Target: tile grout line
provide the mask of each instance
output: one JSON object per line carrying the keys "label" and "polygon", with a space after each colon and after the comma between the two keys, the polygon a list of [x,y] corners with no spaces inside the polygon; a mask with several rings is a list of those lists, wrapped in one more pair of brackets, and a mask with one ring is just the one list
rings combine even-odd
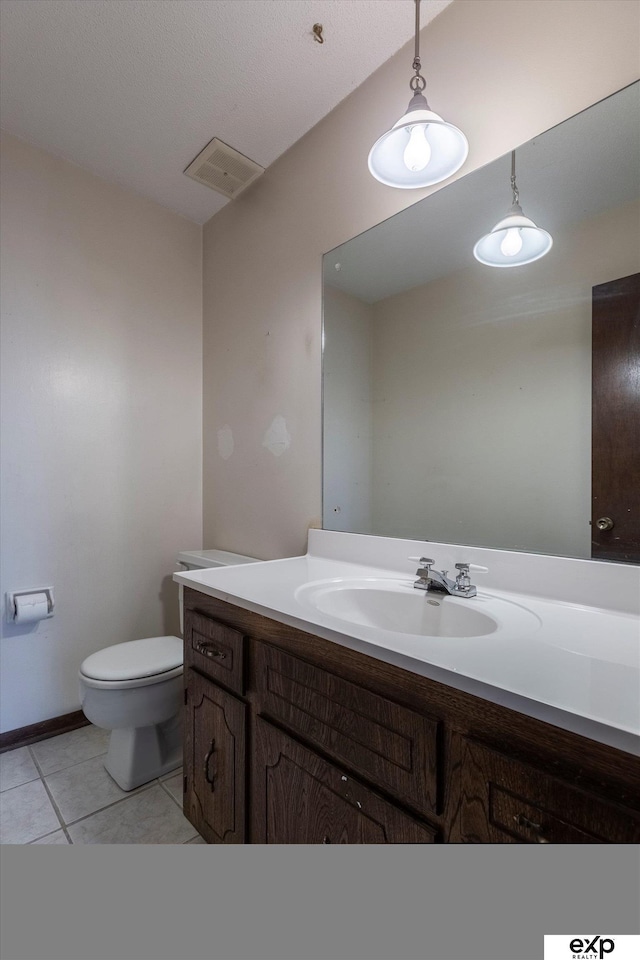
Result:
{"label": "tile grout line", "polygon": [[[39,774],[36,767],[36,776],[26,780],[17,783],[10,787],[2,788],[0,783],[0,795],[9,791],[19,786],[23,786],[29,783],[33,782],[39,778]],[[7,750],[0,754],[0,758],[10,755],[22,749],[28,750],[28,745],[24,745],[23,747],[20,746]],[[33,760],[32,754],[28,753],[31,760]]]}
{"label": "tile grout line", "polygon": [[0,797],[4,795],[9,793],[14,790],[27,785],[36,781],[39,779],[41,779],[39,773],[36,776],[24,781],[20,783],[0,791]]}
{"label": "tile grout line", "polygon": [[116,800],[71,821],[64,826],[74,826],[86,820],[95,815],[127,801],[133,797],[144,794],[158,782],[154,780],[135,789],[126,793],[124,797],[117,798]]}
{"label": "tile grout line", "polygon": [[[63,767],[50,771],[46,774],[42,773],[41,776],[51,776],[57,773],[60,773],[77,765],[91,759],[95,759],[97,757],[104,756],[108,753],[108,749],[88,757],[84,757],[82,760],[75,761]],[[36,759],[36,755],[32,753],[32,758],[37,765],[39,770],[41,769]],[[27,749],[31,750],[31,746],[27,744]]]}
{"label": "tile grout line", "polygon": [[[64,834],[69,844],[73,843],[67,831],[66,826],[62,817],[60,810],[55,802],[46,782],[40,766],[35,756],[32,752],[30,746],[27,746],[33,761],[39,774],[40,779],[43,786],[56,815],[59,821]],[[36,840],[49,835],[49,833],[47,833],[35,838]],[[49,831],[53,833],[57,831]]]}
{"label": "tile grout line", "polygon": [[[182,803],[177,800],[176,798],[168,789],[164,788],[163,781],[159,781],[160,785],[174,802],[183,815],[184,817],[184,812]],[[182,845],[188,844],[194,839],[201,837],[197,829],[193,836],[182,842]],[[180,776],[177,773],[176,776]],[[166,779],[171,779],[170,777]],[[192,828],[194,826],[191,824]]]}
{"label": "tile grout line", "polygon": [[170,791],[164,786],[164,782],[159,780],[158,782],[163,789],[166,794],[174,801],[182,812],[182,805]]}
{"label": "tile grout line", "polygon": [[[128,796],[121,798],[110,805],[76,820],[71,825],[75,825],[89,819],[96,814],[122,803],[134,796],[141,795],[148,791],[155,786],[162,786],[162,781],[157,778],[131,792]],[[178,842],[177,845],[183,845],[200,836],[196,830],[194,834],[183,841]],[[182,813],[182,807],[169,792],[169,790],[161,790],[172,800]],[[189,825],[195,830],[192,824]],[[176,844],[175,840],[172,844]]]}
{"label": "tile grout line", "polygon": [[[32,845],[37,843],[58,832],[60,828],[49,832],[38,837],[33,840],[27,841],[24,845]],[[63,833],[67,836],[66,832],[63,827]],[[68,843],[71,843],[70,838]]]}

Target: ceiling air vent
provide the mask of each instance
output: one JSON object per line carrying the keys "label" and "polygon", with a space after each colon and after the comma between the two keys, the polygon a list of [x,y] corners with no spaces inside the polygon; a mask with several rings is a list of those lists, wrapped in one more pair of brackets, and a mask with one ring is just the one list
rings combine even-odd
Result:
{"label": "ceiling air vent", "polygon": [[184,174],[231,199],[236,197],[264,172],[264,168],[221,141],[214,138],[189,165],[184,172]]}

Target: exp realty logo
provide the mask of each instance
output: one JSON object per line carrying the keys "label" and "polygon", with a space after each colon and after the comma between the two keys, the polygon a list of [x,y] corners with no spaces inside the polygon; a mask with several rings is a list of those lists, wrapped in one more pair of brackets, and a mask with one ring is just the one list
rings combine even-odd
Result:
{"label": "exp realty logo", "polygon": [[614,938],[597,935],[595,937],[575,938],[568,945],[572,960],[592,960],[595,958],[602,960],[608,955],[614,952],[615,948]]}
{"label": "exp realty logo", "polygon": [[544,960],[606,960],[610,958],[614,960],[636,960],[640,955],[640,935],[591,935],[587,936],[563,935],[544,935]]}

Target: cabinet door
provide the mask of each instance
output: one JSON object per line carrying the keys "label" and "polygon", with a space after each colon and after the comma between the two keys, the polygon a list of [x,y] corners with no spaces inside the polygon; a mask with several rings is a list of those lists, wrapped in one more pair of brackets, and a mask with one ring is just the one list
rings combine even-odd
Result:
{"label": "cabinet door", "polygon": [[463,738],[460,745],[460,795],[449,842],[482,843],[637,843],[640,839],[640,817],[637,813],[568,784],[515,759]]}
{"label": "cabinet door", "polygon": [[254,754],[253,787],[253,842],[275,844],[350,843],[430,843],[434,841],[435,831],[411,817],[322,758],[258,717],[256,724],[256,748]]}
{"label": "cabinet door", "polygon": [[187,674],[184,740],[185,744],[184,757],[185,790],[183,807],[185,815],[207,841],[213,843],[244,843],[245,836],[245,705],[210,681],[190,669]]}

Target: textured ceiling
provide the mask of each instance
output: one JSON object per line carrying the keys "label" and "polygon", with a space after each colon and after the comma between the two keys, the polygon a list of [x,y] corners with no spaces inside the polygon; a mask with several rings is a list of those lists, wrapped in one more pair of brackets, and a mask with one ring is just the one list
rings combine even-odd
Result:
{"label": "textured ceiling", "polygon": [[[2,29],[0,118],[4,129],[202,224],[229,201],[183,175],[183,170],[211,139],[217,136],[266,168],[412,37],[414,12],[412,0],[3,0],[1,8]],[[452,0],[423,0],[421,18],[423,27]],[[325,43],[321,45],[312,38],[313,23],[323,23]]]}

